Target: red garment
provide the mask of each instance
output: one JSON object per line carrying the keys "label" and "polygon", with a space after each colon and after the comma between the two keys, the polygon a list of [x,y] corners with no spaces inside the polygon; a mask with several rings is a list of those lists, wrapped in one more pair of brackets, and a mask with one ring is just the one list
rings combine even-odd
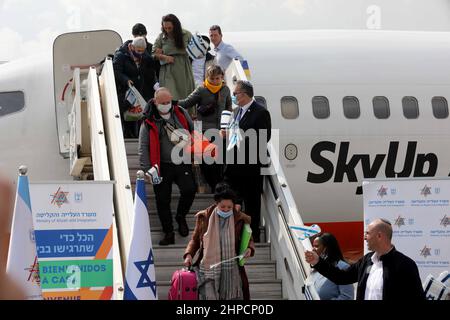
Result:
{"label": "red garment", "polygon": [[[149,147],[150,159],[150,163],[151,167],[157,165],[159,171],[160,165],[160,148],[159,131],[154,121],[150,121],[148,118],[144,121],[150,126],[149,135],[149,141],[150,149]],[[181,111],[179,106],[175,105],[174,104],[173,109],[175,114],[179,122],[182,124],[183,128],[190,132],[188,122],[183,112]]]}

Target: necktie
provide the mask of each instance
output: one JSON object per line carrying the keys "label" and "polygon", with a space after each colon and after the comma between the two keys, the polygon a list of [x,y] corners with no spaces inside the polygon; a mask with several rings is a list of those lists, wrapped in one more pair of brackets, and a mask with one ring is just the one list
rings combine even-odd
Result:
{"label": "necktie", "polygon": [[238,122],[242,119],[241,118],[243,112],[243,108],[241,106],[240,108],[236,118],[236,122]]}

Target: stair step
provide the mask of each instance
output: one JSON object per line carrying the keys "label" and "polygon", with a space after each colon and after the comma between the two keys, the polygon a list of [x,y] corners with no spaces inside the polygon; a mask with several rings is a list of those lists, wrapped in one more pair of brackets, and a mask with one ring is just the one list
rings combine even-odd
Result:
{"label": "stair step", "polygon": [[[161,223],[157,214],[156,210],[152,210],[149,215],[150,219],[150,224],[151,228],[162,228]],[[195,212],[192,212],[186,216],[186,220],[188,225],[190,229],[194,229],[195,225]],[[174,227],[178,226],[176,221],[175,220],[175,212],[172,213],[173,219],[172,219]]]}
{"label": "stair step", "polygon": [[[159,246],[157,243],[153,243],[153,250],[156,263],[160,262],[169,263],[179,263],[183,261],[182,257],[184,253],[186,246],[182,245]],[[255,243],[255,255],[249,260],[256,261],[271,261],[271,252],[270,243]]]}
{"label": "stair step", "polygon": [[138,139],[125,139],[125,144],[126,152],[128,156],[133,155],[137,155],[138,153],[138,145],[139,147]]}
{"label": "stair step", "polygon": [[[253,257],[247,260],[245,267],[246,271],[249,281],[258,279],[261,280],[275,280],[276,276],[276,262],[270,261],[253,261]],[[170,280],[174,271],[178,270],[183,268],[183,263],[158,263],[158,260],[155,260],[156,279],[166,280]]]}
{"label": "stair step", "polygon": [[[214,202],[213,200],[207,199],[196,198],[193,203],[190,209],[191,213],[192,212],[198,213],[197,212],[205,209],[212,205]],[[155,196],[149,196],[147,199],[147,207],[150,213],[151,212],[156,212],[156,208],[157,208]],[[170,204],[172,213],[176,214],[179,199],[174,196],[172,196],[172,200]]]}
{"label": "stair step", "polygon": [[[282,284],[281,280],[272,280],[257,279],[249,281],[250,291],[250,297],[253,301],[253,299],[278,300],[282,299]],[[161,300],[166,300],[170,286],[170,281],[157,281],[158,298]]]}
{"label": "stair step", "polygon": [[[186,245],[187,245],[191,238],[193,233],[193,229],[190,229],[189,236],[185,237],[180,236],[177,230],[177,226],[175,223],[174,227],[175,237],[175,244]],[[154,244],[158,244],[161,239],[163,238],[164,234],[164,233],[161,228],[153,228],[153,226],[151,231],[152,243]],[[266,242],[265,231],[264,227],[261,227],[260,236],[260,238],[262,242]]]}
{"label": "stair step", "polygon": [[[130,170],[130,178],[131,186],[134,193],[135,188],[137,171],[134,172],[134,175],[132,170],[131,172]],[[152,185],[146,179],[146,191],[147,195],[154,195],[154,190]],[[205,187],[205,191],[204,191],[199,192],[198,189],[196,195],[204,195],[213,198],[214,194],[212,193]],[[175,195],[179,195],[180,193],[178,186],[174,183],[172,185],[172,194]]]}

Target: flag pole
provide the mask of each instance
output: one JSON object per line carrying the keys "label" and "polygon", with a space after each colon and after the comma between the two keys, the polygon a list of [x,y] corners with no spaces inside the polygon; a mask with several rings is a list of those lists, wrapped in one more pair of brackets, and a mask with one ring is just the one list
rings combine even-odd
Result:
{"label": "flag pole", "polygon": [[39,272],[34,230],[28,176],[28,167],[22,164],[19,168],[19,174],[15,201],[12,227],[8,253],[8,258],[6,270],[7,275],[16,281],[21,286],[25,293],[26,299],[34,300],[38,300],[42,299],[42,294],[40,284]]}

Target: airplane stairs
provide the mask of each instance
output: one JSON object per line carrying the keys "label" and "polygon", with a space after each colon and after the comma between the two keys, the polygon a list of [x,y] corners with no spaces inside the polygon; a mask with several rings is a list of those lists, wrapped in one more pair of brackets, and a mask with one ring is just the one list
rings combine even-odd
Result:
{"label": "airplane stairs", "polygon": [[[137,139],[123,139],[112,63],[111,59],[106,59],[99,77],[96,68],[89,68],[87,98],[80,98],[80,69],[75,69],[74,74],[73,107],[70,116],[71,174],[79,179],[114,180],[114,224],[118,228],[114,228],[114,299],[123,299],[123,279],[132,235],[133,199],[134,188],[139,167]],[[272,130],[272,139],[268,146],[272,165],[264,179],[264,191],[262,196],[261,243],[256,244],[255,256],[247,260],[246,267],[250,285],[251,299],[317,299],[313,289],[304,285],[309,271],[309,266],[304,260],[303,248],[289,225],[303,225],[301,217],[279,162],[276,130]],[[156,210],[155,199],[152,186],[148,184],[146,188],[154,254],[157,286],[159,299],[167,299],[171,276],[174,271],[183,267],[183,253],[190,237],[183,238],[176,232],[176,244],[162,247],[158,245],[163,233]],[[187,219],[191,236],[193,231],[196,212],[205,208],[213,203],[213,195],[206,193],[198,193]],[[235,60],[227,71],[227,83],[232,90],[236,79],[245,79],[245,74],[239,62]],[[179,195],[178,188],[173,186],[172,211],[174,217]],[[83,149],[92,151],[83,157]],[[88,114],[82,113],[87,108]],[[177,230],[177,222],[173,224]]]}
{"label": "airplane stairs", "polygon": [[[177,231],[177,224],[174,218],[179,197],[179,191],[177,186],[173,184],[173,193],[171,206],[175,231],[175,244],[167,246],[158,246],[159,241],[163,236],[163,232],[159,219],[157,215],[155,197],[152,185],[147,182],[146,184],[147,200],[151,229],[154,253],[156,277],[159,299],[167,299],[168,292],[173,271],[183,268],[183,256],[186,246],[192,235],[195,224],[195,213],[206,208],[214,202],[212,193],[197,193],[191,211],[186,218],[190,229],[190,233],[188,237],[181,237]],[[252,299],[282,299],[282,281],[277,279],[276,268],[276,261],[271,259],[271,246],[269,242],[256,243],[255,256],[247,260],[246,269],[250,285],[250,294]],[[131,184],[134,191],[137,170],[140,170],[137,152],[138,148],[138,139],[125,139]],[[261,240],[265,240],[265,228],[261,226]]]}

